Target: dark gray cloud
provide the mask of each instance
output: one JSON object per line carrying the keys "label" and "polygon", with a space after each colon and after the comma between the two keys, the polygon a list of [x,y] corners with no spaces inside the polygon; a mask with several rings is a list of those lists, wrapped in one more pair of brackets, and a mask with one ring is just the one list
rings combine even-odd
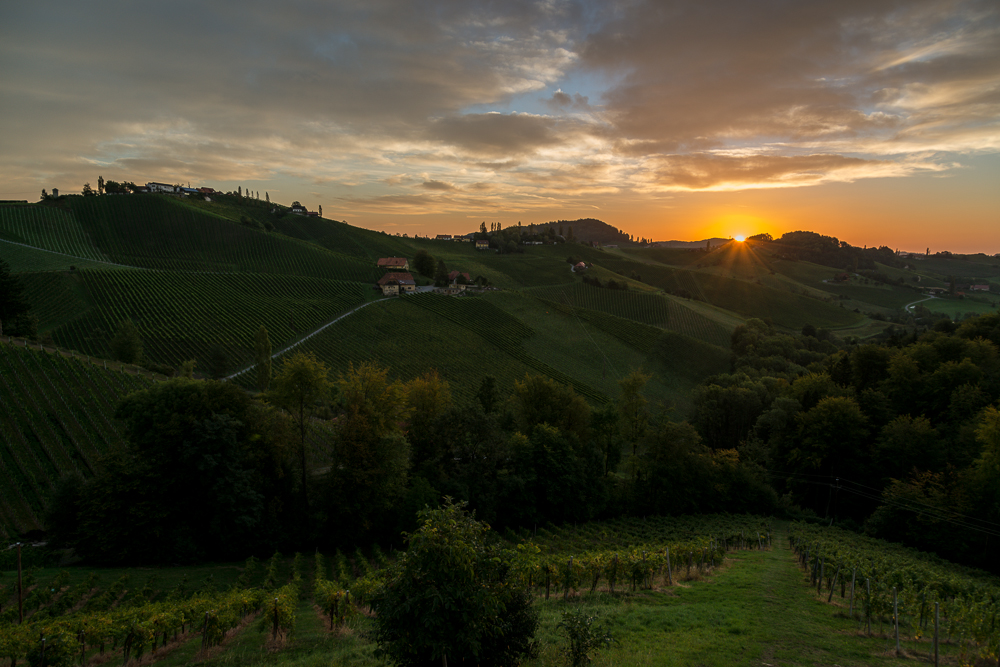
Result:
{"label": "dark gray cloud", "polygon": [[[277,4],[182,1],[164,9],[107,0],[16,4],[6,9],[0,28],[0,177],[13,189],[77,185],[102,173],[106,178],[240,182],[282,179],[289,193],[296,181],[372,207],[496,206],[499,196],[530,206],[530,200],[582,193],[773,187],[911,173],[950,166],[961,153],[1000,151],[1000,10],[995,0],[844,0],[840,2],[627,0],[616,3],[568,0],[511,1],[299,0]],[[460,196],[474,192],[489,193],[489,199]]]}
{"label": "dark gray cloud", "polygon": [[[590,37],[581,49],[583,63],[618,78],[604,95],[607,116],[620,136],[618,147],[628,154],[698,151],[748,142],[806,142],[853,141],[861,149],[870,138],[890,143],[895,135],[932,123],[947,123],[945,130],[957,130],[972,117],[979,117],[996,136],[998,112],[996,93],[1000,80],[1000,12],[995,2],[919,0],[905,3],[872,0],[833,2],[665,2],[652,0],[627,4]],[[952,149],[975,149],[957,131]]]}
{"label": "dark gray cloud", "polygon": [[539,149],[566,141],[569,137],[557,130],[561,122],[550,117],[521,114],[488,113],[456,115],[435,121],[430,128],[430,134],[433,139],[459,148],[475,155],[498,158],[529,154]]}

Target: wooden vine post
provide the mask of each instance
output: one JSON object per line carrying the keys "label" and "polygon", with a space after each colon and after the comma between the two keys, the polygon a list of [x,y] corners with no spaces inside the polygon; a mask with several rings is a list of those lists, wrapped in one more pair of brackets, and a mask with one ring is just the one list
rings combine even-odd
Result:
{"label": "wooden vine post", "polygon": [[895,634],[896,651],[897,657],[900,653],[899,632],[898,605],[897,589],[894,585],[893,590],[893,615]]}
{"label": "wooden vine post", "polygon": [[571,581],[572,573],[573,561],[573,557],[570,557],[567,572],[566,579],[564,583],[564,600],[567,600]]}
{"label": "wooden vine post", "polygon": [[852,571],[851,591],[850,604],[850,610],[849,615],[853,620],[853,613],[855,597],[855,590],[856,572],[857,568],[855,567]]}
{"label": "wooden vine post", "polygon": [[871,636],[871,601],[870,578],[866,578],[866,592],[865,611],[866,625],[868,636]]}
{"label": "wooden vine post", "polygon": [[668,585],[673,586],[671,568],[669,546],[666,549],[666,560],[668,581]]}
{"label": "wooden vine post", "polygon": [[939,607],[940,603],[936,601],[935,604],[934,629],[934,663],[935,667],[939,667]]}

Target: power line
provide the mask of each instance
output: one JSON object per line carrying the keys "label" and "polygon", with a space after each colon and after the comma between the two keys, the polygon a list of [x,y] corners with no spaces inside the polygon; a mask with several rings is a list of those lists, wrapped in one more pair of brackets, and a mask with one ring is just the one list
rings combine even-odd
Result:
{"label": "power line", "polygon": [[878,489],[845,478],[818,474],[765,470],[770,474],[787,476],[791,478],[799,478],[798,482],[841,490],[897,509],[909,511],[960,527],[1000,538],[1000,524],[973,517],[915,500],[887,497]]}

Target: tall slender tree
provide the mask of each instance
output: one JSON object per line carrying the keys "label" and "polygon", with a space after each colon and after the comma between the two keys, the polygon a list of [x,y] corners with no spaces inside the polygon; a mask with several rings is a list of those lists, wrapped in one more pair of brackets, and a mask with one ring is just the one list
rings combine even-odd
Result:
{"label": "tall slender tree", "polygon": [[285,361],[278,376],[274,380],[274,388],[271,393],[277,404],[289,412],[299,428],[300,438],[299,456],[301,469],[301,492],[304,509],[308,508],[307,471],[305,444],[307,417],[311,414],[315,404],[328,396],[331,386],[328,367],[311,353],[298,352]]}

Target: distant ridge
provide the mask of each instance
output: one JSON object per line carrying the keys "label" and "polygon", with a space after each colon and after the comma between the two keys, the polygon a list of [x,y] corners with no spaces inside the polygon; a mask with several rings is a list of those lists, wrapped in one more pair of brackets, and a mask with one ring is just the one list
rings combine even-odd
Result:
{"label": "distant ridge", "polygon": [[658,241],[652,244],[659,247],[672,248],[704,248],[708,242],[712,248],[727,244],[731,239],[714,237],[709,239],[705,239],[698,241],[681,241],[677,240],[665,241]]}

